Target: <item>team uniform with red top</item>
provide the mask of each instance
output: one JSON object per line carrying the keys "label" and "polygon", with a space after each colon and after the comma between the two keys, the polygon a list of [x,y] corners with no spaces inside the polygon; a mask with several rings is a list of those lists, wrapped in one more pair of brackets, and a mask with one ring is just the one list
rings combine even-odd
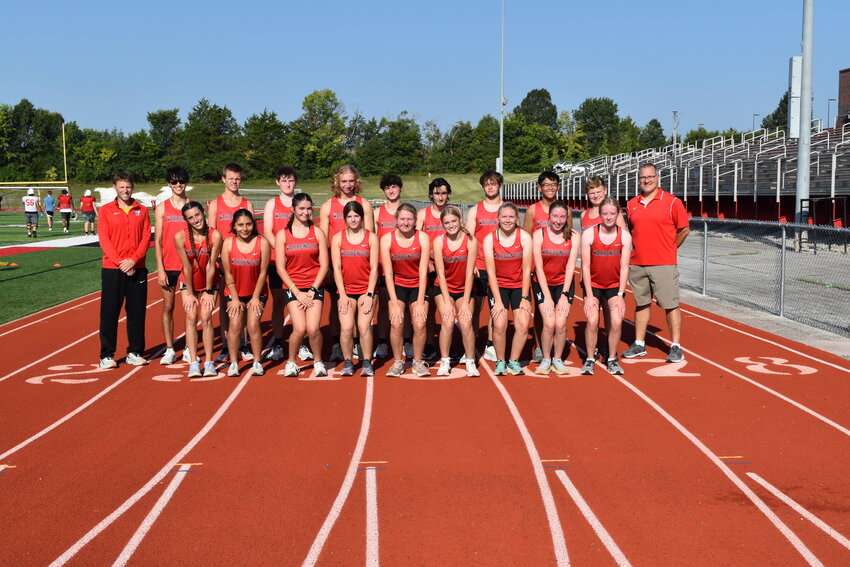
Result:
{"label": "team uniform with red top", "polygon": [[[231,243],[230,256],[230,267],[239,300],[245,303],[251,300],[261,271],[262,255],[261,236],[255,237],[252,249],[247,252],[241,252],[238,247],[237,236],[233,235]],[[259,300],[264,301],[268,294],[266,289],[262,289]],[[229,288],[225,285],[225,296],[229,301],[230,297]]]}
{"label": "team uniform with red top", "polygon": [[[563,242],[557,243],[552,241],[548,230],[544,230],[541,245],[541,251],[543,270],[550,295],[555,303],[559,300],[564,288],[566,280],[566,269],[572,249],[572,240],[565,237]],[[539,283],[535,278],[531,284],[539,307],[545,299]],[[571,304],[574,292],[574,279],[570,278],[570,285],[567,297]]]}
{"label": "team uniform with red top", "polygon": [[[286,229],[286,241],[284,251],[286,262],[285,269],[297,288],[302,291],[307,291],[314,284],[316,276],[320,268],[318,240],[315,231],[315,225],[311,225],[306,236],[302,238],[295,237],[290,230]],[[312,299],[319,301],[323,300],[323,288],[319,286]],[[295,295],[287,289],[287,302],[295,300]]]}
{"label": "team uniform with red top", "polygon": [[213,223],[213,227],[223,235],[229,235],[233,233],[231,233],[233,214],[240,209],[247,209],[249,202],[246,198],[242,197],[240,202],[237,206],[233,207],[228,206],[224,201],[223,196],[216,197],[216,217]]}
{"label": "team uniform with red top", "polygon": [[94,205],[95,201],[96,201],[94,197],[89,196],[85,196],[80,198],[81,208],[81,212],[94,212],[95,210]]}
{"label": "team uniform with red top", "polygon": [[[271,219],[264,219],[264,222],[271,222],[273,234],[277,234],[281,230],[285,229],[293,215],[294,211],[292,207],[284,205],[278,196],[274,201],[273,213]],[[275,259],[274,242],[272,242],[271,252],[268,271],[269,284],[271,289],[283,289],[283,283],[278,274],[275,267]]]}
{"label": "team uniform with red top", "polygon": [[379,240],[386,234],[393,231],[397,228],[395,215],[391,213],[386,209],[386,205],[382,205],[378,209],[376,217],[377,235]]}
{"label": "team uniform with red top", "polygon": [[[217,231],[210,227],[208,238],[200,243],[195,243],[195,250],[192,249],[192,235],[190,230],[186,228],[186,236],[184,250],[192,268],[192,289],[196,292],[206,289],[206,272],[210,257],[210,249],[207,242],[211,243],[213,239],[213,234]],[[218,281],[218,272],[216,271],[212,284],[212,288],[216,288]],[[185,281],[185,276],[181,271],[180,278],[181,281]]]}
{"label": "team uniform with red top", "polygon": [[[521,229],[514,230],[513,243],[502,243],[498,237],[499,234],[497,230],[493,237],[493,250],[496,278],[503,305],[518,310],[521,300],[522,286],[523,252],[521,237]],[[495,304],[495,299],[488,288],[491,309]]]}
{"label": "team uniform with red top", "polygon": [[428,206],[425,210],[423,226],[423,231],[428,235],[431,242],[433,242],[439,236],[445,233],[442,223],[439,216],[434,216],[432,212],[432,207]]}
{"label": "team uniform with red top", "polygon": [[[415,231],[410,245],[406,247],[401,246],[398,241],[398,231],[394,231],[391,237],[390,254],[393,270],[393,278],[397,299],[409,304],[418,300],[419,276],[419,267],[422,253],[422,249],[419,239],[419,231]],[[425,301],[430,301],[426,291]]]}
{"label": "team uniform with red top", "polygon": [[[145,257],[150,244],[151,226],[147,208],[135,201],[126,209],[119,207],[118,200],[102,205],[99,214],[98,233],[100,245],[104,253],[101,272],[102,288],[100,316],[100,358],[113,357],[116,351],[118,319],[123,304],[127,320],[128,353],[142,354],[145,349],[145,323],[147,292],[147,271],[145,265]],[[119,269],[119,265],[125,258],[135,261],[133,274],[129,275]]]}
{"label": "team uniform with red top", "polygon": [[[460,246],[454,251],[450,250],[448,239],[445,235],[441,236],[442,244],[442,253],[446,283],[449,293],[454,300],[462,297],[465,288],[468,259],[468,251],[469,235],[463,234]],[[439,286],[435,286],[435,294],[440,294],[441,290]]]}
{"label": "team uniform with red top", "polygon": [[162,232],[162,259],[163,267],[167,274],[169,285],[173,287],[176,284],[182,270],[182,263],[176,249],[174,242],[174,237],[176,233],[186,230],[187,224],[181,210],[176,208],[172,203],[170,199],[166,199],[163,203]]}
{"label": "team uniform with red top", "polygon": [[342,232],[340,243],[340,251],[341,269],[346,295],[356,300],[361,295],[367,292],[371,273],[371,260],[370,231],[363,231],[363,239],[358,243],[352,243],[348,238],[347,230]]}
{"label": "team uniform with red top", "polygon": [[536,231],[549,225],[549,215],[544,209],[542,202],[537,202],[532,206],[534,222],[532,232]]}
{"label": "team uniform with red top", "polygon": [[72,211],[72,197],[69,195],[59,195],[58,200],[60,213],[66,213],[70,214]]}
{"label": "team uniform with red top", "polygon": [[[345,229],[346,225],[344,215],[344,205],[337,196],[332,196],[331,201],[330,212],[328,218],[328,241],[330,242],[335,234]],[[363,201],[362,197],[356,196],[354,200],[362,205]]]}
{"label": "team uniform with red top", "polygon": [[622,231],[621,227],[616,227],[616,238],[609,244],[604,244],[600,238],[600,229],[598,224],[595,229],[594,239],[591,245],[591,255],[590,276],[592,288],[605,289],[618,288],[620,280],[620,271],[622,251]]}
{"label": "team uniform with red top", "polygon": [[590,210],[588,209],[583,212],[580,217],[581,227],[582,231],[593,226],[596,226],[602,223],[601,215],[599,215],[595,218],[590,218],[589,214]]}

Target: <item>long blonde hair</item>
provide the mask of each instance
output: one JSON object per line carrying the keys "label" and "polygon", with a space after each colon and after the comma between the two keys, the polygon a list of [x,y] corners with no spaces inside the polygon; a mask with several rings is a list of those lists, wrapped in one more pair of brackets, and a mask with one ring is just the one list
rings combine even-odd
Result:
{"label": "long blonde hair", "polygon": [[452,206],[446,206],[440,214],[440,220],[442,224],[446,216],[453,216],[457,217],[460,221],[460,228],[462,232],[468,236],[470,236],[469,232],[464,225],[461,213],[456,207]]}

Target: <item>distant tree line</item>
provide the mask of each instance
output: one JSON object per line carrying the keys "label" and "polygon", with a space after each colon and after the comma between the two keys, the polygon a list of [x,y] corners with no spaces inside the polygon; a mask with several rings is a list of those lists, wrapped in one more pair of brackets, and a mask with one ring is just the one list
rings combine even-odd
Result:
{"label": "distant tree line", "polygon": [[[325,178],[342,163],[354,163],[363,175],[425,173],[475,173],[495,166],[499,140],[499,120],[488,113],[475,124],[461,120],[442,132],[432,120],[420,124],[405,111],[393,118],[367,118],[357,110],[348,113],[333,91],[324,89],[306,95],[299,118],[287,123],[268,110],[252,115],[241,125],[226,106],[219,106],[206,99],[199,100],[182,121],[179,109],[161,109],[147,113],[148,128],[129,134],[116,129],[102,130],[83,128],[71,120],[65,126],[69,178],[84,182],[105,181],[117,170],[131,170],[139,181],[160,180],[167,166],[178,164],[188,168],[194,180],[218,180],[222,164],[232,161],[242,163],[249,178],[269,178],[280,164],[294,164],[303,178]],[[578,161],[602,154],[612,154],[662,146],[669,143],[657,118],[640,127],[628,116],[620,118],[616,102],[608,98],[588,98],[575,111],[557,110],[547,89],[533,89],[505,119],[505,170],[513,172],[533,172],[545,169],[560,161]],[[63,173],[61,129],[64,118],[58,113],[36,107],[25,98],[15,105],[0,104],[0,181],[61,180]],[[703,130],[690,132],[684,140],[707,138],[716,133]]]}

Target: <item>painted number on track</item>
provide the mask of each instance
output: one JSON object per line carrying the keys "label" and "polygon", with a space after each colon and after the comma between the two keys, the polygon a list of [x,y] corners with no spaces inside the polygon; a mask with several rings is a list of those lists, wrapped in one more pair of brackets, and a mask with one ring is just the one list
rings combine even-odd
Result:
{"label": "painted number on track", "polygon": [[765,374],[780,375],[806,375],[815,373],[816,369],[807,366],[789,363],[787,359],[775,357],[737,357],[734,361],[744,364],[749,371]]}
{"label": "painted number on track", "polygon": [[696,377],[701,376],[701,373],[685,372],[681,370],[688,364],[688,360],[674,363],[667,363],[664,359],[644,358],[635,358],[633,359],[622,359],[621,362],[626,364],[645,363],[653,363],[657,365],[646,371],[647,374],[657,377]]}
{"label": "painted number on track", "polygon": [[100,379],[98,377],[80,378],[68,378],[68,376],[74,376],[98,374],[110,371],[101,368],[96,364],[67,364],[48,367],[49,373],[29,378],[25,382],[35,384],[44,384],[45,380],[58,383],[67,384],[78,384],[94,382]]}

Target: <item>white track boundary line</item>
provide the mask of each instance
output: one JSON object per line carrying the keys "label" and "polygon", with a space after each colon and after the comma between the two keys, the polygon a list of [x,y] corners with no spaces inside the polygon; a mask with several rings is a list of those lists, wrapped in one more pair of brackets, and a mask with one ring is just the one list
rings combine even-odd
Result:
{"label": "white track boundary line", "polygon": [[[0,378],[0,382],[4,381],[60,353],[100,333],[98,329],[63,347],[56,349],[49,354],[1,377]],[[149,309],[153,306],[163,301],[161,298],[146,305],[146,309]],[[119,323],[126,320],[126,315],[119,320]]]}
{"label": "white track boundary line", "polygon": [[364,449],[370,426],[374,387],[374,377],[368,377],[367,382],[362,422],[356,445],[345,476],[338,494],[305,559],[302,565],[311,567],[315,565],[334,525],[351,490]]}
{"label": "white track boundary line", "polygon": [[365,470],[366,490],[366,567],[377,567],[379,564],[379,536],[376,469],[369,468]]}
{"label": "white track boundary line", "polygon": [[192,465],[188,464],[183,464],[175,473],[174,477],[148,514],[138,528],[113,564],[113,567],[123,567],[130,559],[150,529],[172,497],[182,482],[187,477],[185,473],[189,471]]}
{"label": "white track boundary line", "polygon": [[569,566],[570,564],[565,539],[552,492],[547,479],[538,451],[519,411],[503,384],[499,381],[483,358],[479,362],[479,366],[484,368],[501,394],[510,412],[519,431],[528,452],[539,489],[549,525],[557,566]]}
{"label": "white track boundary line", "polygon": [[620,567],[626,567],[631,565],[630,563],[613,539],[609,533],[604,527],[568,476],[564,470],[557,470],[556,474],[579,509],[593,529],[605,547],[609,552]]}
{"label": "white track boundary line", "polygon": [[250,367],[239,383],[224,402],[206,424],[185,446],[140,489],[75,543],[50,565],[54,567],[59,567],[65,564],[70,560],[87,544],[105,530],[121,516],[162,481],[167,475],[206,435],[217,423],[242,391],[252,376]]}
{"label": "white track boundary line", "polygon": [[745,473],[751,478],[767,490],[773,495],[816,526],[848,550],[850,550],[850,540],[832,528],[819,518],[804,508],[794,500],[766,481],[755,473]]}

